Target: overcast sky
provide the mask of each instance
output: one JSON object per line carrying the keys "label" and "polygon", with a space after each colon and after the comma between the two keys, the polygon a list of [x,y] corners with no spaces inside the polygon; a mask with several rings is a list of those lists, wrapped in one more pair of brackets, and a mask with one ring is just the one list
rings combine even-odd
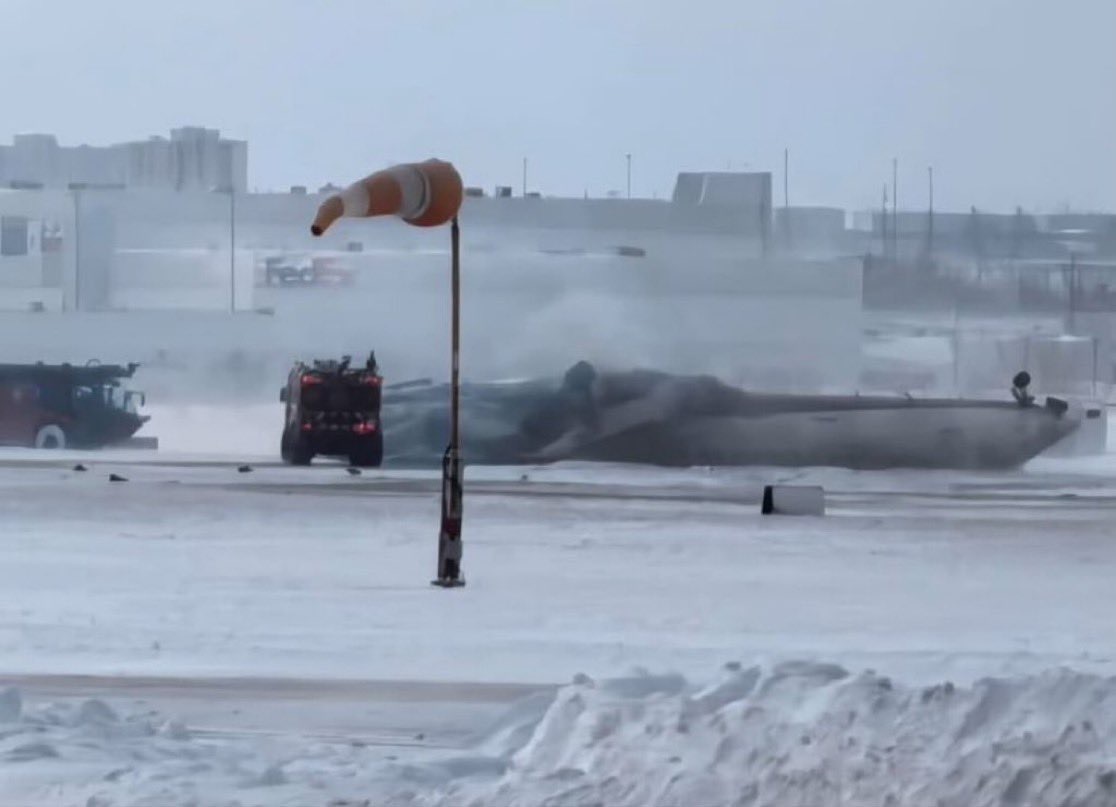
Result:
{"label": "overcast sky", "polygon": [[775,171],[780,204],[783,147],[791,149],[791,203],[877,206],[894,157],[900,158],[900,206],[925,206],[927,165],[934,164],[938,205],[945,208],[1116,209],[1116,0],[453,0],[2,0],[0,142],[17,132],[52,132],[65,144],[100,144],[140,138],[183,124],[207,125],[249,142],[250,185],[261,188],[349,181],[387,163],[436,155],[455,160],[471,185],[520,184],[521,158],[529,157],[529,187],[554,195],[598,194],[625,187],[625,153],[632,153],[634,195],[669,194],[677,170],[762,169]]}

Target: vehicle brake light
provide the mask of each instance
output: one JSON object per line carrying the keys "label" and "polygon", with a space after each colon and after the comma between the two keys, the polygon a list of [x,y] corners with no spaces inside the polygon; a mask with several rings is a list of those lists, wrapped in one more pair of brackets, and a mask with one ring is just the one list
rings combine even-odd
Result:
{"label": "vehicle brake light", "polygon": [[376,424],[369,422],[364,422],[353,425],[353,432],[359,435],[364,435],[374,433],[376,430]]}
{"label": "vehicle brake light", "polygon": [[307,422],[302,424],[301,429],[304,431],[311,431],[313,427],[312,423]]}
{"label": "vehicle brake light", "polygon": [[322,383],[322,379],[318,376],[309,374],[302,375],[300,380],[302,385],[313,385]]}
{"label": "vehicle brake light", "polygon": [[363,377],[363,382],[368,385],[373,386],[380,386],[382,383],[382,378],[378,376],[372,375],[368,375]]}

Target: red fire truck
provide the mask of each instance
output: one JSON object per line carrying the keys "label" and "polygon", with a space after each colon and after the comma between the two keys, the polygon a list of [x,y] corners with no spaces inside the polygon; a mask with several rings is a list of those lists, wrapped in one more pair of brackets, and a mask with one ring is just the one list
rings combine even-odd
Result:
{"label": "red fire truck", "polygon": [[137,411],[145,403],[143,393],[127,389],[122,382],[133,377],[138,365],[102,365],[96,362],[84,365],[34,363],[30,364],[0,364],[0,444],[48,449],[75,448],[96,448],[127,441],[150,419]]}

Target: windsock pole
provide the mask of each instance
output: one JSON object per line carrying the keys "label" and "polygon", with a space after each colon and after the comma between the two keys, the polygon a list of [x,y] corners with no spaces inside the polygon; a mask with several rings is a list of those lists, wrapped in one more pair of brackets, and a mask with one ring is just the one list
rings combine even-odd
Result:
{"label": "windsock pole", "polygon": [[450,442],[443,458],[442,494],[437,577],[432,583],[444,587],[464,586],[460,565],[462,555],[461,534],[463,515],[463,472],[460,448],[459,414],[460,292],[460,236],[458,220],[455,215],[451,224],[451,404]]}
{"label": "windsock pole", "polygon": [[451,350],[451,447],[456,451],[460,450],[459,415],[459,392],[460,370],[459,358],[460,350],[460,234],[458,218],[454,216],[451,225]]}
{"label": "windsock pole", "polygon": [[419,163],[409,163],[393,166],[364,177],[321,203],[311,227],[312,236],[321,236],[339,219],[345,217],[361,218],[385,215],[395,216],[414,226],[433,227],[451,222],[451,384],[450,441],[443,458],[441,517],[436,577],[431,584],[447,588],[464,586],[464,579],[461,575],[463,494],[463,466],[460,448],[459,412],[460,294],[460,236],[457,215],[463,199],[462,179],[452,164],[437,159]]}

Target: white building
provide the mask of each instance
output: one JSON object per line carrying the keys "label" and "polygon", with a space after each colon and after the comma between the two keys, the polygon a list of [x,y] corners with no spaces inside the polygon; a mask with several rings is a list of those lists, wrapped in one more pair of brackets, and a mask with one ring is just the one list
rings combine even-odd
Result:
{"label": "white building", "polygon": [[11,186],[37,185],[46,188],[65,188],[72,184],[107,185],[170,190],[208,190],[230,187],[239,192],[247,191],[247,142],[222,139],[218,130],[199,127],[182,127],[171,131],[169,139],[163,137],[99,147],[84,145],[73,147],[60,146],[52,134],[23,134],[15,136],[11,145],[0,145],[0,185]]}

